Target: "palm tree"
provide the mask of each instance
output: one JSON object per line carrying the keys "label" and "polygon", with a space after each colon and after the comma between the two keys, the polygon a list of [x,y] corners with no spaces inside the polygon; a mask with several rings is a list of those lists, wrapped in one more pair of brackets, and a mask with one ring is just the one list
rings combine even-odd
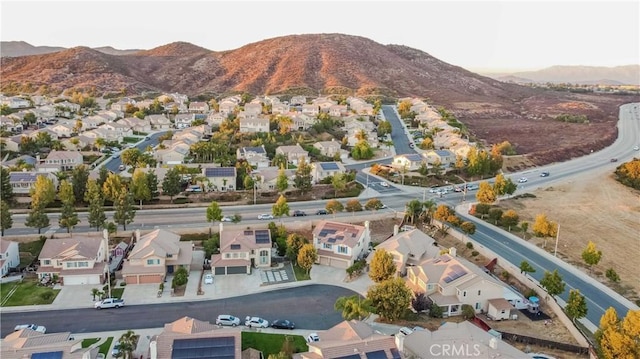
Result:
{"label": "palm tree", "polygon": [[335,310],[342,312],[343,319],[348,320],[352,320],[354,319],[361,320],[369,315],[372,309],[366,299],[362,299],[359,295],[355,295],[350,297],[339,297],[336,301],[334,305]]}
{"label": "palm tree", "polygon": [[423,211],[420,216],[424,218],[422,219],[426,219],[429,226],[432,222],[433,214],[434,214],[437,207],[437,203],[432,199],[429,200],[424,202],[423,203]]}
{"label": "palm tree", "polygon": [[129,330],[121,336],[119,340],[121,352],[124,354],[125,359],[133,359],[133,353],[137,346],[138,336],[131,330]]}
{"label": "palm tree", "polygon": [[406,205],[406,211],[411,220],[411,223],[414,224],[415,222],[415,218],[416,216],[421,214],[423,210],[423,203],[416,199],[409,201]]}
{"label": "palm tree", "polygon": [[96,297],[100,292],[100,290],[96,288],[92,288],[91,291],[91,293],[93,297],[93,301],[97,300],[96,299]]}

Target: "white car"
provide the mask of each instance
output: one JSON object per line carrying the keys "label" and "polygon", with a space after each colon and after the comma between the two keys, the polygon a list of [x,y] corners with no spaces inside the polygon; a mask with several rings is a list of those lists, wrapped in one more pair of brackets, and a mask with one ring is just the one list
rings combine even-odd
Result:
{"label": "white car", "polygon": [[240,324],[240,319],[231,315],[219,315],[216,320],[216,325],[223,326],[232,326],[234,327]]}
{"label": "white car", "polygon": [[271,214],[262,214],[258,215],[258,217],[259,220],[263,220],[274,219],[273,215]]}
{"label": "white car", "polygon": [[204,283],[207,284],[213,284],[213,275],[209,273],[204,276]]}
{"label": "white car", "polygon": [[320,340],[320,339],[317,333],[314,332],[309,334],[306,339],[308,343],[315,342],[319,342]]}
{"label": "white car", "polygon": [[246,317],[245,322],[245,326],[252,328],[268,328],[270,323],[266,320],[262,318],[258,317]]}
{"label": "white car", "polygon": [[389,187],[389,185],[385,182],[380,182],[380,185],[384,187]]}
{"label": "white car", "polygon": [[634,149],[636,151],[640,150],[640,147],[638,146],[634,146],[633,150]]}
{"label": "white car", "polygon": [[406,335],[404,336],[409,335],[413,333],[413,330],[407,327],[403,327],[399,329],[399,334]]}
{"label": "white car", "polygon": [[221,222],[232,222],[233,220],[232,218],[228,216],[224,216],[221,220]]}
{"label": "white car", "polygon": [[519,184],[520,183],[524,183],[528,181],[529,180],[525,177],[520,177],[522,178],[518,179]]}

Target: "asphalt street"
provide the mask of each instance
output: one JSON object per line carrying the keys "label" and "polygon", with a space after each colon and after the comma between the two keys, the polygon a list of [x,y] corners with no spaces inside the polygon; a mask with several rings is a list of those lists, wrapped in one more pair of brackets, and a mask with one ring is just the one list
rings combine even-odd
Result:
{"label": "asphalt street", "polygon": [[[145,139],[135,145],[141,152],[144,152],[147,146],[155,147],[159,142],[159,138],[168,131],[162,131],[152,134],[148,135],[149,140]],[[118,156],[116,159],[112,156],[107,159],[103,164],[108,170],[114,173],[120,173],[119,166],[122,164],[120,154],[124,149],[118,152],[117,151]]]}

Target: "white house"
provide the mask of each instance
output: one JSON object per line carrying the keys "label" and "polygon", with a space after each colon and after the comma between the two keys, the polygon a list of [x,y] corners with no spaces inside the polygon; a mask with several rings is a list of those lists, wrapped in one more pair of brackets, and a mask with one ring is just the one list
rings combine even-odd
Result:
{"label": "white house", "polygon": [[6,276],[9,272],[11,268],[15,268],[19,266],[20,262],[19,251],[19,246],[17,242],[10,241],[0,238],[0,277]]}
{"label": "white house", "polygon": [[364,255],[370,244],[370,240],[369,221],[365,221],[365,225],[362,226],[338,222],[324,221],[319,222],[313,231],[313,244],[318,251],[317,263],[323,265],[346,269],[352,265],[356,260]]}

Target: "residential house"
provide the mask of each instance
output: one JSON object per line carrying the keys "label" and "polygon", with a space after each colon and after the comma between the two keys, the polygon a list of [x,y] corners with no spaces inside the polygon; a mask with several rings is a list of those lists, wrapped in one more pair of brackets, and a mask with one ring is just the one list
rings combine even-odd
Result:
{"label": "residential house", "polygon": [[95,285],[103,283],[106,275],[106,261],[108,248],[107,247],[106,231],[104,231],[103,236],[85,236],[78,234],[68,238],[51,238],[46,240],[39,256],[40,265],[37,271],[38,278],[42,281],[47,281],[57,276],[62,285],[78,285],[93,284]]}
{"label": "residential house", "polygon": [[294,96],[290,99],[289,104],[292,106],[301,106],[305,104],[306,104],[307,101],[305,96],[297,95],[299,96]]}
{"label": "residential house", "polygon": [[286,114],[290,112],[291,108],[289,104],[281,103],[273,103],[272,106],[271,113],[274,114]]}
{"label": "residential house", "polygon": [[219,112],[210,112],[207,118],[206,122],[211,126],[215,126],[219,127],[227,118],[227,115],[225,115]]}
{"label": "residential house", "polygon": [[137,108],[141,110],[150,108],[153,105],[154,101],[155,100],[148,99],[144,99],[146,100],[137,101],[135,105]]}
{"label": "residential house", "polygon": [[148,133],[152,130],[152,126],[150,120],[146,118],[144,119],[140,119],[136,117],[129,117],[119,120],[117,123],[121,124],[133,130],[131,131]]}
{"label": "residential house", "polygon": [[94,116],[89,116],[82,119],[82,131],[85,131],[97,128],[101,125],[106,123],[107,119],[104,117],[97,115],[92,115]]}
{"label": "residential house", "polygon": [[111,104],[110,109],[112,110],[125,112],[128,105],[136,106],[136,101],[132,99],[126,97],[121,99],[116,102]]}
{"label": "residential house", "polygon": [[266,116],[256,116],[254,117],[241,117],[239,120],[240,124],[239,133],[252,133],[265,132],[269,132],[269,118]]}
{"label": "residential house", "polygon": [[242,349],[241,332],[231,328],[224,328],[220,326],[188,317],[184,317],[165,325],[161,333],[150,338],[149,354],[143,357],[153,359],[178,358],[211,358],[240,359],[244,358]]}
{"label": "residential house", "polygon": [[339,105],[335,104],[337,105],[331,105],[329,108],[328,112],[330,116],[339,117],[340,117],[344,116],[348,114],[348,109],[346,105]]}
{"label": "residential house", "polygon": [[151,125],[153,129],[160,130],[167,130],[171,128],[171,121],[163,114],[158,114],[154,115],[149,115],[144,118],[147,120],[149,120]]}
{"label": "residential house", "polygon": [[4,149],[7,151],[19,152],[22,135],[15,135],[17,136],[5,137],[0,138],[0,142],[4,143]]}
{"label": "residential house", "polygon": [[313,243],[318,252],[317,263],[345,269],[351,266],[355,261],[363,256],[368,249],[370,244],[370,238],[369,221],[366,221],[364,226],[322,220],[318,223],[313,231]]}
{"label": "residential house", "polygon": [[18,133],[23,132],[24,128],[21,121],[15,120],[9,117],[5,116],[1,116],[0,119],[0,129],[13,133]]}
{"label": "residential house", "polygon": [[12,188],[13,194],[29,194],[32,188],[34,188],[35,183],[38,176],[44,176],[52,180],[56,188],[58,183],[56,176],[51,173],[47,173],[31,171],[22,171],[20,172],[10,172],[9,179],[10,184]]}
{"label": "residential house", "polygon": [[9,241],[0,237],[0,277],[6,276],[12,268],[15,268],[19,267],[20,263],[19,249],[18,242]]}
{"label": "residential house", "polygon": [[342,163],[338,162],[315,162],[311,164],[311,169],[312,183],[318,183],[324,179],[328,177],[332,177],[337,174],[341,174],[346,173],[346,169]]}
{"label": "residential house", "polygon": [[362,99],[355,97],[348,97],[347,102],[351,110],[358,115],[367,115],[372,116],[374,111],[373,110],[373,105],[368,103]]}
{"label": "residential house", "polygon": [[254,116],[258,116],[262,114],[262,104],[260,103],[249,103],[244,106],[244,110],[245,114]]}
{"label": "residential house", "polygon": [[[178,140],[176,141],[170,140],[164,142],[161,144],[167,148],[161,149],[156,149],[155,153],[155,157],[157,161],[161,164],[180,164],[184,162],[185,157],[189,154],[190,150],[190,145],[184,141]],[[171,144],[167,146],[166,143],[170,142]]]}
{"label": "residential house", "polygon": [[212,128],[210,125],[206,124],[200,124],[202,125],[192,126],[187,130],[193,133],[197,133],[200,138],[210,137],[213,133]]}
{"label": "residential house", "polygon": [[[398,232],[397,227],[394,230],[394,235],[383,242],[376,246],[374,250],[384,250],[392,255],[399,276],[405,276],[407,273],[407,267],[415,266],[428,260],[436,258],[440,253],[440,249],[434,239],[420,230],[416,229]],[[371,263],[373,256],[371,255],[367,257],[367,263]]]}
{"label": "residential house", "polygon": [[125,114],[123,111],[111,110],[100,110],[102,111],[98,111],[96,115],[105,118],[106,122],[114,121],[125,116]]}
{"label": "residential house", "polygon": [[135,240],[134,245],[127,259],[123,264],[122,273],[123,278],[127,284],[139,284],[162,283],[167,275],[173,273],[180,267],[184,267],[189,271],[192,258],[192,244],[189,242],[180,242],[180,235],[174,233],[163,229],[156,229],[142,236],[139,230],[136,230],[134,235]]}
{"label": "residential house", "polygon": [[99,347],[95,346],[84,348],[81,339],[74,339],[70,332],[62,332],[45,334],[29,329],[22,329],[9,334],[3,339],[0,351],[0,357],[4,359],[46,358],[77,359],[97,359],[99,354]]}
{"label": "residential house", "polygon": [[301,107],[301,112],[306,115],[315,117],[316,116],[319,114],[319,108],[317,105],[311,104],[303,104]]}
{"label": "residential house", "polygon": [[332,158],[337,154],[340,154],[341,147],[341,143],[332,139],[331,141],[322,141],[316,142],[312,145],[319,150],[321,155]]}
{"label": "residential house", "polygon": [[225,116],[225,117],[234,112],[239,105],[240,101],[239,102],[239,98],[236,100],[232,98],[225,98],[219,102],[218,112],[219,112]]}
{"label": "residential house", "polygon": [[120,143],[123,142],[123,136],[119,133],[115,131],[110,131],[104,128],[98,128],[88,131],[83,132],[83,136],[94,139],[101,138],[107,141],[112,141]]}
{"label": "residential house", "polygon": [[308,351],[294,354],[293,359],[337,359],[341,358],[356,359],[398,359],[402,358],[396,345],[394,336],[385,335],[373,329],[370,325],[361,321],[352,320],[350,321],[344,321],[325,331],[318,334],[320,341],[308,343]]}
{"label": "residential house", "polygon": [[316,118],[307,115],[302,113],[290,113],[286,115],[293,121],[290,127],[290,131],[305,131],[312,127],[316,122]]}
{"label": "residential house", "polygon": [[95,139],[82,135],[76,136],[71,138],[67,138],[60,141],[66,150],[71,151],[79,151],[86,147],[93,147],[95,143]]}
{"label": "residential house", "polygon": [[[280,168],[276,167],[267,167],[265,168],[260,168],[255,174],[258,178],[257,185],[257,189],[267,191],[272,191],[277,189],[277,179],[280,172]],[[285,174],[288,180],[289,188],[292,188],[294,182],[295,174],[296,170],[292,169],[285,169]]]}
{"label": "residential house", "polygon": [[53,119],[56,115],[56,111],[54,106],[50,104],[40,106],[32,110],[38,120],[42,122],[47,121]]}
{"label": "residential house", "polygon": [[9,168],[13,166],[19,166],[17,165],[28,166],[34,168],[38,165],[38,161],[36,157],[31,156],[27,155],[22,155],[20,156],[15,158],[11,160],[1,162],[1,166],[5,168]]}
{"label": "residential house", "polygon": [[308,159],[309,157],[308,151],[305,150],[298,144],[294,145],[286,146],[280,146],[276,148],[275,154],[281,154],[285,156],[290,163],[297,166],[302,158]]}
{"label": "residential house", "polygon": [[55,133],[58,138],[66,138],[71,137],[75,133],[74,126],[75,125],[59,123],[54,125],[53,125],[46,128],[47,130]]}
{"label": "residential house", "polygon": [[65,100],[66,101],[55,103],[54,102],[54,107],[56,110],[56,116],[64,117],[68,118],[72,117],[73,114],[78,113],[79,110],[80,112],[81,106],[78,104],[72,103]]}
{"label": "residential house", "polygon": [[188,108],[186,104],[185,103],[173,102],[168,102],[170,103],[165,103],[163,104],[163,108],[164,110],[174,114],[182,113],[186,113],[188,112]]}
{"label": "residential house", "polygon": [[216,191],[231,191],[235,190],[236,186],[236,180],[237,172],[235,167],[211,167],[209,168],[203,168],[203,175],[206,177],[210,184],[211,188]]}
{"label": "residential house", "polygon": [[128,122],[110,122],[102,125],[97,128],[102,129],[112,132],[116,134],[120,137],[129,137],[133,135],[133,131],[131,129]]}
{"label": "residential house", "polygon": [[396,335],[396,343],[400,352],[404,358],[467,357],[485,358],[518,359],[530,357],[529,355],[512,346],[508,343],[468,321],[458,322],[444,322],[436,331],[422,330],[413,331],[410,335]]}
{"label": "residential house", "polygon": [[443,309],[443,313],[448,316],[460,315],[462,311],[462,305],[467,304],[474,308],[476,312],[488,312],[489,299],[501,298],[510,300],[512,292],[496,279],[485,272],[477,266],[455,255],[455,248],[452,248],[449,254],[443,254],[433,259],[426,260],[418,265],[407,268],[407,284],[416,292],[425,293],[432,301]]}
{"label": "residential house", "polygon": [[440,163],[444,169],[449,168],[454,166],[456,161],[456,155],[452,152],[448,150],[431,150],[424,153],[427,164],[432,166],[437,163]]}
{"label": "residential house", "polygon": [[248,162],[251,166],[258,169],[263,168],[269,167],[269,159],[266,151],[264,145],[257,147],[241,147],[237,149],[236,154],[238,160],[244,160]]}
{"label": "residential house", "polygon": [[3,97],[1,101],[1,105],[6,105],[10,108],[12,109],[27,108],[31,107],[31,103],[26,99],[20,97],[14,96],[12,97]]}
{"label": "residential house", "polygon": [[39,171],[53,172],[64,171],[69,171],[82,164],[83,164],[83,157],[81,153],[77,151],[62,151],[52,150],[38,168]]}
{"label": "residential house", "polygon": [[220,253],[212,255],[211,260],[211,267],[214,275],[245,274],[250,274],[252,268],[269,268],[271,265],[271,255],[272,243],[269,229],[244,229],[236,230],[224,229],[224,223],[219,223],[220,231]]}
{"label": "residential house", "polygon": [[209,105],[205,102],[191,102],[188,107],[188,111],[191,113],[206,113],[210,111]]}
{"label": "residential house", "polygon": [[403,154],[394,156],[393,162],[392,163],[392,167],[400,171],[418,171],[422,165],[426,163],[425,159],[422,155],[415,153],[410,154]]}
{"label": "residential house", "polygon": [[33,139],[37,139],[40,133],[46,133],[51,139],[53,141],[59,140],[59,138],[58,134],[47,127],[30,132],[24,132],[29,138]]}
{"label": "residential house", "polygon": [[194,113],[190,113],[188,114],[179,114],[175,115],[174,120],[174,124],[177,129],[182,129],[190,127],[195,119],[195,115]]}

